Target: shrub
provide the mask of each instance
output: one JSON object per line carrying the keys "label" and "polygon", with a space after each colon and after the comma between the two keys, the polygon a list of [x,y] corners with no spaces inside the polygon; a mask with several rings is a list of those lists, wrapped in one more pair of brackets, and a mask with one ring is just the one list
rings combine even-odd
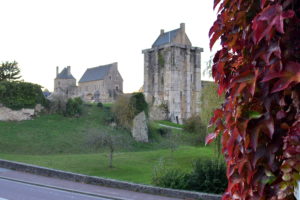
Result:
{"label": "shrub", "polygon": [[206,192],[218,194],[220,194],[224,192],[227,186],[227,182],[226,171],[225,163],[223,161],[215,160],[197,160],[194,164],[193,170],[189,177],[188,182],[188,189],[190,190]]}
{"label": "shrub", "polygon": [[204,145],[205,143],[206,131],[206,127],[202,122],[199,116],[192,116],[184,122],[184,130],[190,133],[193,133],[198,135],[199,136],[198,140],[199,144]]}
{"label": "shrub", "polygon": [[34,108],[36,104],[40,104],[46,107],[48,102],[45,98],[42,92],[41,87],[41,86],[36,84],[25,82],[13,82],[1,81],[0,84],[0,103],[7,107],[13,109],[30,108]]}
{"label": "shrub", "polygon": [[130,103],[130,97],[127,95],[121,95],[123,96],[119,96],[114,104],[113,103],[112,110],[113,114],[117,124],[127,129],[131,129],[132,125],[132,121],[135,115],[135,111],[133,107]]}
{"label": "shrub", "polygon": [[65,115],[68,116],[77,116],[81,115],[82,111],[82,107],[83,101],[82,102],[81,98],[78,97],[73,99],[68,99],[66,106],[66,108]]}
{"label": "shrub", "polygon": [[170,188],[177,189],[182,189],[203,192],[219,194],[224,192],[227,186],[226,169],[224,161],[214,160],[198,160],[194,163],[192,171],[188,173],[178,169],[166,169],[163,162],[160,162],[158,166],[154,168],[154,172],[152,180],[152,183],[157,186]]}
{"label": "shrub", "polygon": [[137,93],[133,93],[131,97],[130,98],[130,103],[134,109],[134,114],[136,115],[143,111],[145,111],[146,115],[148,115],[148,105],[146,101],[143,93],[139,92]]}
{"label": "shrub", "polygon": [[188,188],[187,183],[188,185],[189,174],[185,173],[178,169],[170,169],[168,170],[163,171],[165,172],[160,172],[160,174],[155,174],[157,175],[153,177],[152,182],[153,184],[161,187],[177,189],[186,189]]}
{"label": "shrub", "polygon": [[133,120],[135,116],[139,113],[145,110],[146,116],[148,112],[148,105],[145,100],[143,93],[135,93],[130,96],[128,95],[123,95],[118,97],[118,98],[112,107],[112,111],[113,113],[117,123],[121,126],[127,129],[131,129]]}
{"label": "shrub", "polygon": [[97,102],[97,107],[102,108],[103,108],[103,105],[100,101],[98,104]]}

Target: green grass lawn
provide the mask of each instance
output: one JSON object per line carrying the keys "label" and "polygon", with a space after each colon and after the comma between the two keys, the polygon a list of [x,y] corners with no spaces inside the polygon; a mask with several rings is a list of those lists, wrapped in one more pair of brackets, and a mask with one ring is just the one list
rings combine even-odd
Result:
{"label": "green grass lawn", "polygon": [[[196,147],[199,136],[179,130],[172,129],[170,133],[177,137],[168,137],[163,135],[162,128],[158,126],[157,122],[153,123],[149,135],[150,139],[150,143],[139,143],[133,140],[129,131],[122,129],[112,129],[105,123],[106,119],[110,119],[110,105],[105,105],[104,108],[100,108],[95,105],[84,105],[83,114],[80,118],[71,118],[56,114],[47,115],[43,115],[32,120],[19,122],[0,122],[0,158],[33,164],[58,169],[90,175],[105,177],[141,183],[150,184],[154,166],[158,165],[160,160],[164,160],[167,167],[180,168],[186,170],[190,170],[195,159],[213,156],[213,148],[207,147]],[[125,141],[116,146],[116,152],[113,163],[115,167],[111,169],[108,166],[108,160],[105,147],[97,147],[92,145],[88,142],[93,140],[103,132],[118,135]],[[172,155],[170,148],[172,138],[176,138],[179,147]],[[163,121],[164,124],[170,125],[170,122]],[[176,124],[171,123],[174,126],[181,127]]]}
{"label": "green grass lawn", "polygon": [[107,153],[87,154],[54,155],[27,155],[5,154],[0,154],[1,159],[12,160],[52,168],[95,176],[110,178],[129,181],[137,183],[151,184],[151,179],[154,167],[157,166],[161,159],[163,160],[167,167],[174,168],[178,168],[186,170],[190,170],[194,161],[199,158],[210,158],[213,156],[213,152],[212,148],[200,147],[182,146],[172,154],[170,150],[157,150],[141,152],[121,152],[115,154],[113,162],[114,168],[108,168],[108,162]]}
{"label": "green grass lawn", "polygon": [[88,138],[91,133],[104,131],[111,132],[117,132],[120,134],[129,135],[130,133],[124,130],[111,130],[104,122],[105,118],[110,112],[106,109],[101,109],[93,105],[85,106],[83,115],[79,118],[69,118],[57,114],[43,115],[32,120],[17,122],[0,122],[0,152],[5,153],[39,154],[77,153],[82,153],[93,152],[88,143]]}

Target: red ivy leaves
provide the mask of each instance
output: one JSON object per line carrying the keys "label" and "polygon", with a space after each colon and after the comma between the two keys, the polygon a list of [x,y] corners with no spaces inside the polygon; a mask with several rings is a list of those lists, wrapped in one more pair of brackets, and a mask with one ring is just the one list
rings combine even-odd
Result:
{"label": "red ivy leaves", "polygon": [[217,39],[221,38],[222,49],[217,52],[214,58],[213,77],[219,85],[219,94],[226,92],[225,101],[221,108],[215,111],[211,123],[216,125],[215,132],[208,135],[206,143],[212,142],[218,135],[222,133],[222,150],[227,163],[227,176],[229,181],[228,188],[222,199],[293,199],[292,192],[295,181],[299,179],[300,163],[299,159],[300,147],[300,57],[300,42],[299,38],[300,32],[300,2],[296,0],[263,0],[259,1],[247,0],[214,0],[214,8],[219,4],[219,14],[209,33],[211,49]]}
{"label": "red ivy leaves", "polygon": [[273,35],[272,29],[274,28],[279,32],[284,34],[283,21],[286,18],[291,18],[295,15],[293,10],[289,10],[285,12],[283,12],[282,6],[278,4],[275,5],[269,6],[263,9],[263,11],[258,14],[253,20],[252,26],[253,32],[253,41],[256,45],[258,43],[265,37],[267,41],[271,41],[270,40]]}

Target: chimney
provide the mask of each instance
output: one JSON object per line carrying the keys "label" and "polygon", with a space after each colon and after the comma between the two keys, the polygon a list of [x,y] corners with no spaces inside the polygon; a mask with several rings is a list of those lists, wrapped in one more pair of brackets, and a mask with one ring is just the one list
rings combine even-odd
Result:
{"label": "chimney", "polygon": [[70,69],[71,71],[71,67],[69,66],[67,66],[67,73],[70,77],[71,74]]}
{"label": "chimney", "polygon": [[59,72],[59,66],[57,66],[56,69],[56,78],[58,76]]}
{"label": "chimney", "polygon": [[185,23],[181,23],[180,26],[181,31],[184,33],[185,33]]}
{"label": "chimney", "polygon": [[164,33],[164,29],[161,29],[160,31],[160,35],[163,35]]}
{"label": "chimney", "polygon": [[186,41],[185,36],[186,38],[185,29],[185,23],[181,23],[180,26],[181,38],[181,42],[182,44],[186,44]]}

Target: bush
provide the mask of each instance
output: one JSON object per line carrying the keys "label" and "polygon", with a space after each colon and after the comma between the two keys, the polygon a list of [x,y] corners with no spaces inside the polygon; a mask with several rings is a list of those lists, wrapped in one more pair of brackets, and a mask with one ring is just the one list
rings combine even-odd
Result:
{"label": "bush", "polygon": [[148,115],[148,105],[145,99],[144,94],[139,92],[140,93],[133,93],[131,97],[130,98],[130,103],[134,109],[134,114],[136,115],[143,111],[145,111],[146,115]]}
{"label": "bush", "polygon": [[129,129],[131,129],[133,120],[135,116],[139,113],[145,110],[146,116],[148,112],[148,105],[145,100],[144,95],[141,93],[135,93],[130,96],[128,95],[123,95],[118,97],[118,98],[112,107],[112,111],[116,120],[117,123],[124,128]]}
{"label": "bush", "polygon": [[36,84],[25,82],[13,82],[1,81],[0,84],[0,103],[7,107],[13,109],[30,108],[34,108],[36,104],[40,104],[46,107],[47,107],[48,102],[45,98],[42,92],[41,87],[41,86]]}
{"label": "bush", "polygon": [[199,144],[204,145],[205,143],[206,131],[206,127],[202,122],[199,116],[192,116],[184,122],[184,127],[182,128],[186,131],[190,133],[193,133],[199,135],[199,136],[198,140]]}
{"label": "bush", "polygon": [[157,186],[176,189],[182,189],[203,192],[211,193],[220,194],[224,192],[227,186],[226,169],[224,161],[214,160],[197,160],[194,164],[192,172],[184,172],[178,169],[168,169],[164,168],[164,164],[160,162],[159,166],[154,169],[154,174],[152,179],[152,183]]}
{"label": "bush", "polygon": [[127,95],[121,95],[123,96],[119,96],[116,101],[112,107],[112,111],[117,124],[122,127],[127,129],[131,129],[132,125],[132,121],[135,115],[135,111],[131,104],[129,103],[130,101],[130,97]]}
{"label": "bush", "polygon": [[153,177],[152,182],[153,184],[161,187],[177,189],[187,189],[187,187],[189,176],[187,173],[185,173],[178,169],[170,169],[165,171],[161,174],[157,174],[157,176]]}
{"label": "bush", "polygon": [[188,189],[190,190],[206,192],[219,194],[224,193],[225,190],[227,186],[227,182],[226,171],[225,163],[223,161],[211,160],[197,160],[194,164],[193,170],[188,180]]}
{"label": "bush", "polygon": [[82,111],[82,107],[83,101],[82,102],[81,98],[78,97],[73,99],[68,99],[66,106],[66,108],[65,115],[68,116],[77,116],[81,115]]}
{"label": "bush", "polygon": [[97,102],[97,107],[102,108],[103,108],[103,105],[100,101],[98,104]]}

